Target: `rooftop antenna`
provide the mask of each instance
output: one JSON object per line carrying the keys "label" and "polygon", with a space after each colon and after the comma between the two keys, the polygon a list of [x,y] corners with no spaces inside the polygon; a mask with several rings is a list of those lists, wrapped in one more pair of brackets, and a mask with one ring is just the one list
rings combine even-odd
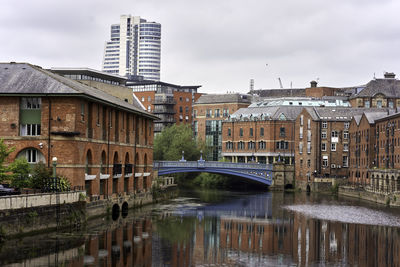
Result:
{"label": "rooftop antenna", "polygon": [[375,72],[374,73],[373,78],[376,79]]}

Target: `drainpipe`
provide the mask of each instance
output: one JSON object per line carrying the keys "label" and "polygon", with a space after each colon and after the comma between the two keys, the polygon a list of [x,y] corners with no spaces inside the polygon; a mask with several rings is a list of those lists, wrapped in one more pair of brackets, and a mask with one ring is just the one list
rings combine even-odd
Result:
{"label": "drainpipe", "polygon": [[110,176],[107,180],[107,191],[106,189],[107,199],[109,196],[109,182],[110,178],[113,179],[113,178],[110,172],[109,168],[109,164],[110,160],[109,161],[110,155],[110,131],[111,127],[110,118],[111,120],[110,112],[108,112],[109,116],[108,125],[107,142],[107,171]]}
{"label": "drainpipe", "polygon": [[51,151],[51,137],[50,133],[51,121],[51,101],[49,96],[47,95],[46,94],[48,101],[49,108],[48,123],[48,158],[47,160],[48,164],[48,168],[50,168]]}

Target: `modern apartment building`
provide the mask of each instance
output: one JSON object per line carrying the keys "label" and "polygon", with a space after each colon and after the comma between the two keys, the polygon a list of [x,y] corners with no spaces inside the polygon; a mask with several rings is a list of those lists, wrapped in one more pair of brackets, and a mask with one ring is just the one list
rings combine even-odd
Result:
{"label": "modern apartment building", "polygon": [[141,76],[149,80],[160,80],[161,45],[161,24],[156,22],[150,22],[138,16],[125,15],[121,15],[120,19],[120,23],[111,25],[111,33],[110,40],[106,42],[103,60],[102,71],[115,74],[123,76]]}

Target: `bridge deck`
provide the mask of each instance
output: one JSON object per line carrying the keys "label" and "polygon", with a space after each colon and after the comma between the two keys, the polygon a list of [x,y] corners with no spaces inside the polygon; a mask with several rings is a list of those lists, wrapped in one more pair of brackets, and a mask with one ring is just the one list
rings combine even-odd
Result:
{"label": "bridge deck", "polygon": [[154,170],[158,170],[158,175],[163,175],[175,173],[188,172],[204,172],[217,173],[238,176],[248,179],[256,181],[264,184],[271,185],[272,181],[272,174],[273,164],[245,163],[219,162],[211,161],[199,160],[197,161],[154,161],[153,166]]}

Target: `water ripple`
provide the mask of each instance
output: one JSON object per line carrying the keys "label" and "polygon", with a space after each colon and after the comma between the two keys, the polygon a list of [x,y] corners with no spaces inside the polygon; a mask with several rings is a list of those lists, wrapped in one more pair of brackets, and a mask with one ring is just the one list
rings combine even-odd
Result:
{"label": "water ripple", "polygon": [[400,217],[384,212],[356,206],[349,206],[327,205],[313,205],[306,204],[302,205],[290,205],[283,207],[292,211],[303,214],[306,216],[322,220],[337,221],[345,223],[388,226],[400,227]]}

